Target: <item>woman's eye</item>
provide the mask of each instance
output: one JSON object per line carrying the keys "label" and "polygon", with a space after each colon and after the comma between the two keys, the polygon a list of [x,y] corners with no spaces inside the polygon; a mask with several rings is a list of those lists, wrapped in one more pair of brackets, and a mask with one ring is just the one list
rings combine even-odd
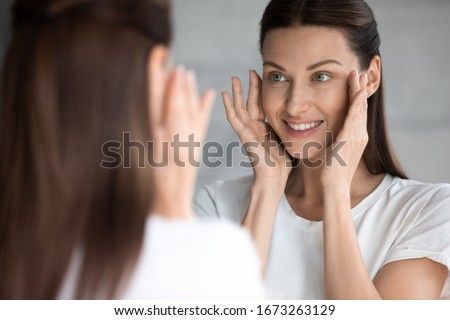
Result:
{"label": "woman's eye", "polygon": [[325,82],[329,80],[330,78],[331,77],[326,74],[321,73],[319,74],[314,75],[314,81],[319,82]]}
{"label": "woman's eye", "polygon": [[275,82],[280,82],[287,81],[287,78],[280,74],[275,73],[270,75],[270,79]]}

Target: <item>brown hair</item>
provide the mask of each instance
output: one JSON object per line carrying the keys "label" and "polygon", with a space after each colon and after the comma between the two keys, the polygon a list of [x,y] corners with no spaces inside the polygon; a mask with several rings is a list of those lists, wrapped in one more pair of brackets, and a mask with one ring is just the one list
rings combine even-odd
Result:
{"label": "brown hair", "polygon": [[52,299],[57,297],[74,252],[79,249],[82,255],[76,298],[112,298],[117,296],[139,256],[146,221],[151,205],[151,191],[153,186],[149,169],[138,169],[137,159],[133,159],[130,168],[105,169],[100,167],[102,156],[101,145],[110,140],[121,141],[124,132],[130,132],[135,140],[144,142],[150,139],[148,104],[147,62],[149,53],[156,44],[168,45],[170,41],[169,5],[164,1],[138,0],[50,0],[46,1],[18,0],[13,6],[13,36],[4,62],[1,88],[0,131],[0,261],[0,299]]}
{"label": "brown hair", "polygon": [[[367,69],[372,58],[377,55],[381,57],[379,48],[381,43],[374,14],[365,1],[361,0],[272,0],[266,8],[260,23],[260,51],[263,52],[263,44],[268,31],[272,29],[303,25],[330,27],[342,30],[354,54],[358,56],[361,69]],[[381,77],[379,89],[368,99],[368,119],[367,126],[369,141],[363,155],[363,159],[370,173],[375,174],[386,173],[403,178],[408,178],[396,159],[389,139],[385,117],[383,81]]]}

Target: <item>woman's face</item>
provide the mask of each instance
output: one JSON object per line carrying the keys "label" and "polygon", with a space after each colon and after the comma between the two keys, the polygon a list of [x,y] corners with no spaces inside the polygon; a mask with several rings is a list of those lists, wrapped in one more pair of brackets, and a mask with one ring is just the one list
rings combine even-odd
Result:
{"label": "woman's face", "polygon": [[293,27],[274,29],[267,33],[263,46],[263,72],[262,99],[263,107],[269,122],[277,134],[281,139],[290,155],[299,159],[314,158],[319,150],[329,145],[331,141],[326,140],[326,131],[332,131],[334,140],[342,127],[347,114],[349,98],[348,78],[352,70],[359,69],[359,62],[357,56],[351,51],[343,34],[340,30],[324,27],[297,26]]}

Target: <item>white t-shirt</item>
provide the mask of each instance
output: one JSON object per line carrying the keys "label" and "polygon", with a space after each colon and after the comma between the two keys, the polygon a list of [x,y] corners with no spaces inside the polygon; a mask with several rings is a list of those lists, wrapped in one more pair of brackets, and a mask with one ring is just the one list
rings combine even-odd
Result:
{"label": "white t-shirt", "polygon": [[[230,223],[220,223],[216,221],[186,220],[169,220],[153,214],[147,222],[142,252],[127,288],[119,299],[146,300],[165,299],[169,300],[178,299],[263,299],[265,295],[261,275],[260,261],[255,248],[248,233]],[[76,285],[80,259],[80,254],[76,254],[72,262],[58,298],[63,299],[73,299]]]}
{"label": "white t-shirt", "polygon": [[[364,261],[372,279],[385,264],[399,260],[426,257],[450,268],[450,184],[427,184],[386,175],[380,185],[352,210],[353,219]],[[323,230],[322,222],[310,221],[297,216],[283,195],[275,220],[266,269],[265,281],[268,297],[274,299],[325,299],[324,287]],[[219,181],[198,190],[195,199],[196,210],[200,216],[210,216],[241,223],[249,204],[250,189],[253,182],[253,175],[231,180]],[[450,298],[450,278],[448,278],[440,298]]]}

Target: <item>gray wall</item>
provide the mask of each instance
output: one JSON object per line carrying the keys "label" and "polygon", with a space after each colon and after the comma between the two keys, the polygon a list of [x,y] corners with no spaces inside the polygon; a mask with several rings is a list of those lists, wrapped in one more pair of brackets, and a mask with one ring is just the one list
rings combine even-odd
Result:
{"label": "gray wall", "polygon": [[[432,182],[450,182],[450,0],[369,0],[377,18],[382,39],[382,51],[387,98],[388,123],[393,143],[401,161],[412,178]],[[218,92],[230,89],[230,77],[236,75],[242,78],[246,86],[249,68],[260,71],[261,60],[257,49],[258,24],[267,0],[173,0],[175,30],[174,53],[175,61],[197,70],[201,88],[216,87]],[[218,168],[201,168],[197,185],[250,173],[252,169],[239,167],[239,162],[245,159],[239,150],[234,150],[230,169],[224,164]],[[224,145],[237,141],[237,137],[227,122],[221,101],[217,99],[208,135],[206,141],[217,141]],[[9,6],[12,0],[0,0],[0,57],[2,57],[9,33]]]}

